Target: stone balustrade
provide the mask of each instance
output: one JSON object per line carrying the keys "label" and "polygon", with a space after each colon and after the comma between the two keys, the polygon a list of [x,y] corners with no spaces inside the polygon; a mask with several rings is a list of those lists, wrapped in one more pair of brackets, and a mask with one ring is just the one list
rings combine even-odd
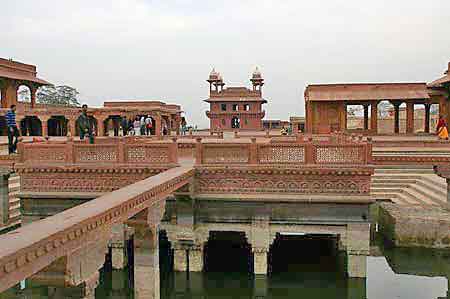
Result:
{"label": "stone balustrade", "polygon": [[372,145],[370,141],[339,139],[315,140],[312,137],[305,140],[301,138],[280,138],[279,140],[273,139],[268,142],[261,142],[257,143],[256,138],[252,137],[250,142],[244,141],[222,142],[202,142],[200,138],[197,139],[196,150],[196,165],[221,164],[248,164],[252,165],[263,164],[284,164],[328,166],[333,165],[366,165],[371,163],[372,159]]}
{"label": "stone balustrade", "polygon": [[177,150],[178,148],[176,142],[172,141],[156,141],[144,142],[128,141],[127,138],[112,138],[108,139],[100,139],[101,142],[91,144],[69,140],[64,142],[50,141],[45,142],[19,143],[19,163],[35,164],[46,163],[69,164],[88,164],[97,163],[124,164],[176,164],[178,160]]}
{"label": "stone balustrade", "polygon": [[[95,199],[91,201],[42,220],[35,222],[31,225],[25,226],[1,236],[0,241],[2,245],[0,249],[0,293],[11,287],[20,281],[37,273],[62,257],[71,255],[85,246],[94,245],[104,236],[106,240],[110,237],[112,225],[125,222],[131,217],[147,209],[151,210],[153,206],[157,205],[159,209],[164,209],[164,205],[158,205],[171,193],[190,182],[194,172],[192,166],[181,166],[169,170]],[[77,273],[76,277],[68,277],[68,284],[75,285],[90,277],[96,273]],[[93,262],[89,257],[89,250],[83,249],[87,256],[81,256]],[[157,223],[160,219],[147,219]],[[149,210],[149,215],[155,215]],[[102,262],[97,266],[101,267]]]}

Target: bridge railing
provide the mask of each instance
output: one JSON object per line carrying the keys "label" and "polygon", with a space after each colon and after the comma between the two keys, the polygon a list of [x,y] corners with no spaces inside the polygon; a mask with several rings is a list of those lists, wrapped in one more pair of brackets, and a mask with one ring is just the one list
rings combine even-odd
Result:
{"label": "bridge railing", "polygon": [[[0,236],[0,293],[43,269],[62,256],[68,255],[91,239],[88,235],[98,236],[106,231],[109,236],[112,224],[126,222],[130,217],[147,208],[153,208],[155,204],[162,203],[167,196],[188,183],[194,174],[193,166],[183,166],[173,168],[167,171],[104,195],[88,202],[20,228]],[[158,223],[160,219],[150,219]]]}
{"label": "bridge railing", "polygon": [[195,152],[197,165],[210,164],[261,164],[265,165],[270,164],[321,165],[364,165],[371,164],[372,160],[372,146],[371,141],[336,140],[332,139],[324,140],[303,139],[283,140],[257,143],[255,138],[251,138],[251,142],[242,141],[238,142],[202,142],[201,139],[197,139]]}
{"label": "bridge railing", "polygon": [[121,137],[121,139],[108,142],[104,139],[101,143],[91,144],[80,142],[75,142],[71,140],[65,141],[53,141],[26,143],[19,143],[19,151],[20,155],[18,159],[20,163],[50,163],[73,164],[111,163],[126,164],[175,164],[179,161],[177,153],[178,147],[176,142],[170,140],[164,141],[134,142]]}

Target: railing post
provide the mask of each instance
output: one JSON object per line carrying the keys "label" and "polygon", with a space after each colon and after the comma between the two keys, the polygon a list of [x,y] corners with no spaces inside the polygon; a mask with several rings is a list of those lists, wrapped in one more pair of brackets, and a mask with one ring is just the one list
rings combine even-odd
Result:
{"label": "railing post", "polygon": [[121,137],[120,136],[119,141],[117,144],[118,159],[118,163],[126,163],[127,157],[126,153],[127,147],[125,144],[125,141],[123,137]]}
{"label": "railing post", "polygon": [[70,137],[68,139],[67,137],[66,147],[65,154],[66,152],[65,158],[67,163],[71,164],[75,162],[74,151],[74,144],[73,139],[74,138]]}
{"label": "railing post", "polygon": [[234,131],[234,138],[239,138],[239,136],[238,131]]}
{"label": "railing post", "polygon": [[201,165],[202,163],[203,150],[203,146],[201,142],[202,140],[203,139],[199,137],[197,138],[196,139],[196,147],[195,145],[196,153],[196,157],[195,164],[197,165]]}
{"label": "railing post", "polygon": [[258,146],[256,142],[256,138],[254,137],[251,138],[251,143],[249,149],[249,164],[258,164]]}
{"label": "railing post", "polygon": [[270,131],[268,128],[265,133],[265,137],[268,138],[270,138]]}
{"label": "railing post", "polygon": [[308,137],[308,140],[306,144],[305,142],[305,164],[315,164],[314,157],[314,149],[313,139],[312,137]]}
{"label": "railing post", "polygon": [[178,148],[177,137],[173,137],[172,139],[173,143],[169,145],[171,146],[169,148],[170,150],[170,159],[172,163],[177,163],[178,161]]}

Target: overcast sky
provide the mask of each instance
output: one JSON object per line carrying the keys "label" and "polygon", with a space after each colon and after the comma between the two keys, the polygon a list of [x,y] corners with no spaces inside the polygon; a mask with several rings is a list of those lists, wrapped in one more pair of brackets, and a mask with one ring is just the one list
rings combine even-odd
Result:
{"label": "overcast sky", "polygon": [[37,65],[39,76],[55,84],[67,84],[79,89],[81,102],[97,107],[107,100],[129,99],[158,100],[181,104],[189,121],[204,127],[209,123],[204,112],[209,106],[201,101],[208,97],[207,77],[213,66],[222,73],[227,86],[249,86],[249,78],[255,66],[259,66],[265,79],[264,97],[268,100],[266,118],[286,119],[291,115],[304,115],[303,91],[307,84],[349,82],[427,82],[441,76],[450,58],[450,0],[381,0],[373,1],[357,0],[312,1],[289,0],[192,1],[184,0],[1,0],[0,19],[0,56]]}

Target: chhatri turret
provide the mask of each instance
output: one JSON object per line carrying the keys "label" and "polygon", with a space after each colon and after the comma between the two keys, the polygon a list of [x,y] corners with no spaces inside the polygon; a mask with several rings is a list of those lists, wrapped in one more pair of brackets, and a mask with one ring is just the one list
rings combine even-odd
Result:
{"label": "chhatri turret", "polygon": [[224,88],[225,83],[220,73],[213,68],[206,81],[210,84],[210,97],[204,101],[210,104],[210,111],[205,112],[210,121],[210,130],[214,131],[221,130],[258,130],[262,130],[262,119],[265,115],[265,111],[261,109],[263,104],[268,102],[262,98],[262,87],[264,84],[264,80],[258,68],[256,68],[252,75],[250,80],[254,89],[243,87],[232,87]]}

